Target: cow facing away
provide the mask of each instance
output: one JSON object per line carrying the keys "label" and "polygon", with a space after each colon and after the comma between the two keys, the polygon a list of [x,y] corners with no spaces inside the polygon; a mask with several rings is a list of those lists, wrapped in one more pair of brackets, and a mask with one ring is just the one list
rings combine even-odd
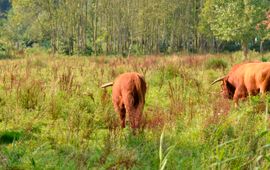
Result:
{"label": "cow facing away", "polygon": [[120,118],[121,126],[123,128],[125,128],[126,123],[126,117],[128,117],[132,129],[134,129],[139,128],[142,116],[144,104],[145,102],[145,95],[147,87],[143,75],[140,74],[135,72],[128,72],[130,73],[125,73],[120,75],[116,78],[114,82],[106,83],[100,87],[105,88],[109,86],[113,86],[112,93],[112,99],[115,111],[119,114]]}
{"label": "cow facing away", "polygon": [[223,81],[222,85],[223,95],[226,98],[233,99],[235,103],[236,107],[238,105],[238,101],[239,99],[243,99],[250,95],[256,95],[259,93],[264,94],[268,91],[270,91],[270,62],[264,62],[266,63],[260,62],[260,63],[256,62],[254,63],[250,63],[235,65],[227,75],[216,80],[211,84],[214,84],[219,81]]}

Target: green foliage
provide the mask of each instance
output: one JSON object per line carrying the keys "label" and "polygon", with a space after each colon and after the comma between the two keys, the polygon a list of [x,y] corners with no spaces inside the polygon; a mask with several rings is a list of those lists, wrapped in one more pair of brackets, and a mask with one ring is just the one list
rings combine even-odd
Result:
{"label": "green foliage", "polygon": [[143,48],[138,44],[134,44],[129,48],[131,48],[130,51],[131,54],[138,55],[143,55]]}
{"label": "green foliage", "polygon": [[236,41],[241,43],[242,45],[245,57],[247,57],[247,52],[248,44],[257,37],[262,37],[262,31],[260,29],[256,29],[259,24],[266,18],[265,13],[269,10],[270,2],[267,0],[255,1],[257,0],[245,0],[247,1],[239,0],[207,0],[204,4],[204,6],[200,15],[201,18],[200,22],[199,31],[207,35],[213,35],[217,38],[224,41]]}
{"label": "green foliage", "polygon": [[[201,0],[187,1],[180,1],[182,2],[168,0],[156,1],[152,0],[146,3],[144,0],[132,1],[130,2],[126,0],[122,1],[95,0],[95,1],[88,0],[84,1],[77,0],[57,1],[52,0],[44,1],[37,1],[21,0],[19,1],[11,1],[12,7],[7,16],[7,22],[3,27],[3,35],[7,40],[14,44],[17,50],[28,47],[28,43],[32,42],[44,45],[44,41],[50,43],[45,46],[53,53],[57,52],[63,54],[71,55],[80,54],[78,55],[120,54],[124,56],[131,54],[135,55],[155,53],[172,53],[182,51],[190,51],[195,52],[203,49],[198,49],[202,45],[197,32],[200,11],[203,4]],[[203,39],[207,47],[212,48],[210,39]]]}
{"label": "green foliage", "polygon": [[267,58],[263,57],[261,59],[262,62],[267,62],[269,60]]}
{"label": "green foliage", "polygon": [[7,43],[4,43],[4,42],[0,40],[0,59],[9,59],[13,58],[12,53],[11,55],[11,50]]}
{"label": "green foliage", "polygon": [[5,146],[1,148],[1,150],[0,154],[3,155],[1,154],[5,155],[4,159],[2,163],[1,165],[0,163],[0,167],[4,169],[23,169],[22,163],[23,161],[23,156],[25,156],[26,152],[25,148],[21,146],[12,145],[11,148],[5,147]]}
{"label": "green foliage", "polygon": [[205,22],[206,19],[206,24],[210,26],[210,29],[216,37],[222,40],[231,41],[243,41],[247,42],[251,40],[255,37],[256,33],[256,25],[264,19],[265,19],[265,14],[269,6],[269,1],[265,0],[259,1],[252,0],[246,1],[239,0],[235,1],[233,0],[229,1],[219,0],[208,0],[205,4],[201,16]]}
{"label": "green foliage", "polygon": [[17,97],[19,102],[23,108],[28,109],[34,109],[41,105],[39,105],[43,99],[45,94],[43,92],[43,88],[41,83],[37,81],[31,81],[33,82],[25,81],[21,86],[19,92],[18,90],[18,95]]}
{"label": "green foliage", "polygon": [[22,134],[21,132],[13,131],[2,131],[4,132],[0,132],[0,144],[8,144],[13,142],[16,141],[21,138]]}
{"label": "green foliage", "polygon": [[33,47],[28,47],[25,49],[25,53],[27,53],[29,55],[45,55],[49,52],[48,51],[47,47],[43,47],[40,45],[36,43],[35,43],[31,46]]}
{"label": "green foliage", "polygon": [[228,64],[227,63],[224,59],[214,58],[212,58],[208,60],[207,61],[205,64],[206,68],[209,69],[223,69],[223,70],[227,68]]}

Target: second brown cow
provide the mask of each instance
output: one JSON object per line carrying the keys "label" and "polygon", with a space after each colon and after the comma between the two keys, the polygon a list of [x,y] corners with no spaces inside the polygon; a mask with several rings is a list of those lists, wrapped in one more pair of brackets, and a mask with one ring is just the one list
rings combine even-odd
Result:
{"label": "second brown cow", "polygon": [[239,64],[233,67],[229,73],[225,76],[218,79],[213,82],[212,84],[214,84],[219,81],[223,82],[222,86],[223,94],[225,98],[233,99],[235,103],[236,107],[238,104],[238,100],[241,99],[245,98],[249,95],[255,95],[259,93],[265,94],[264,93],[270,90],[270,62],[264,62],[266,63],[260,62],[254,62],[256,63],[251,63]]}

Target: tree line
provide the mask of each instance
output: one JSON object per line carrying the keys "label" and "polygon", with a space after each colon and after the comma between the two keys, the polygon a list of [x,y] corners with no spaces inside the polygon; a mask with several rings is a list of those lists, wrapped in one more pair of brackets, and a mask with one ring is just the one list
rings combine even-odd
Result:
{"label": "tree line", "polygon": [[262,48],[264,42],[269,39],[269,29],[267,29],[267,11],[269,11],[270,4],[269,0],[158,0],[67,0],[12,0],[10,9],[1,23],[0,42],[4,42],[17,49],[30,47],[34,44],[38,44],[43,47],[50,49],[52,53],[62,53],[70,55],[78,54],[101,55],[120,54],[125,56],[131,54],[145,54],[174,53],[183,51],[190,52],[201,52],[218,51],[242,48],[246,54],[249,46],[253,44],[260,43]]}

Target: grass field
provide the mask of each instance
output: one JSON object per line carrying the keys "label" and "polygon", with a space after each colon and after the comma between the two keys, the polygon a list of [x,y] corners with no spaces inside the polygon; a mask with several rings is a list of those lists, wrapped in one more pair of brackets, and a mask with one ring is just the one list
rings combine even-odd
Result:
{"label": "grass field", "polygon": [[[249,98],[240,104],[239,108],[233,108],[233,102],[222,98],[220,94],[220,85],[210,86],[211,81],[227,73],[233,64],[241,62],[241,57],[240,53],[231,54],[180,56],[153,56],[122,58],[118,57],[57,57],[53,58],[45,55],[35,55],[20,59],[0,60],[0,169],[162,169],[270,169],[270,139],[268,113],[268,103],[270,97],[262,98],[258,96]],[[104,90],[98,87],[102,84],[111,81],[119,74],[128,71],[136,71],[144,74],[148,86],[144,111],[143,131],[136,136],[132,135],[130,128],[120,129],[117,115],[114,111],[111,99],[111,87]],[[255,53],[251,53],[252,60],[261,60],[261,56]],[[270,54],[265,54],[263,60],[270,60]]]}

